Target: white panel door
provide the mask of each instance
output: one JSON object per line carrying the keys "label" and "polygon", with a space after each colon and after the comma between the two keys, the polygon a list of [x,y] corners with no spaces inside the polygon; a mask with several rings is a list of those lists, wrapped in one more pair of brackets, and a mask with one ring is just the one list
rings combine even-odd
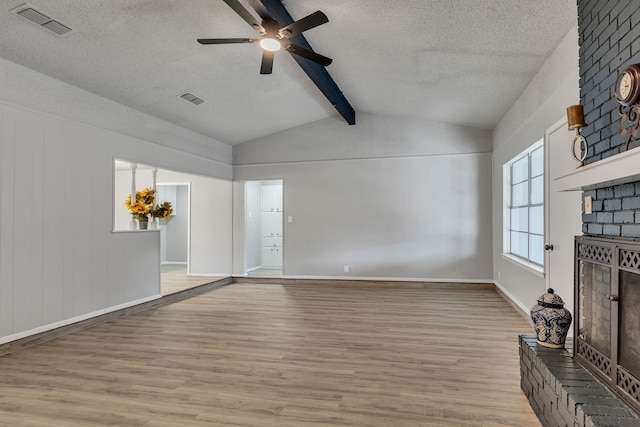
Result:
{"label": "white panel door", "polygon": [[545,254],[546,286],[553,288],[555,292],[563,298],[565,305],[573,315],[574,236],[581,234],[581,191],[559,191],[556,179],[573,171],[578,167],[578,163],[573,157],[570,150],[575,133],[567,129],[567,122],[565,118],[554,125],[545,132],[545,149],[546,167],[545,174],[547,182],[545,202],[546,212],[546,246],[554,245],[552,249],[548,249]]}

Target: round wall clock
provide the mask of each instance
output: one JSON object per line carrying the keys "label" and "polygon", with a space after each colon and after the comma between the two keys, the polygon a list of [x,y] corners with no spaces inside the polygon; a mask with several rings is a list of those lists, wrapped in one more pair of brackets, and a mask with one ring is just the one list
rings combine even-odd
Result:
{"label": "round wall clock", "polygon": [[615,95],[618,102],[625,106],[635,105],[640,97],[640,64],[634,64],[625,68],[618,76],[615,87]]}

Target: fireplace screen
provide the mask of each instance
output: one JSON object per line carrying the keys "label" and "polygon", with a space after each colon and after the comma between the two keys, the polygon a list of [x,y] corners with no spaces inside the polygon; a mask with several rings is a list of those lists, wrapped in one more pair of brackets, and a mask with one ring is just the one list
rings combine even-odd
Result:
{"label": "fireplace screen", "polygon": [[640,378],[640,275],[621,270],[620,275],[620,321],[620,365],[624,366],[633,377]]}
{"label": "fireplace screen", "polygon": [[635,408],[640,411],[640,244],[585,237],[576,237],[576,266],[575,283],[577,331],[574,349],[576,359],[602,379],[607,385]]}
{"label": "fireplace screen", "polygon": [[581,260],[580,265],[580,291],[581,299],[580,301],[581,313],[579,325],[579,332],[583,341],[608,357],[611,357],[611,301],[606,297],[611,291],[611,268],[590,262]]}

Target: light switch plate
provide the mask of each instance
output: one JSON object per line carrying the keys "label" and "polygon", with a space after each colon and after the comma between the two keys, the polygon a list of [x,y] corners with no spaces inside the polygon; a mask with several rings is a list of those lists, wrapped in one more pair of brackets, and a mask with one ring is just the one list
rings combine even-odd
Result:
{"label": "light switch plate", "polygon": [[592,196],[586,196],[584,200],[584,206],[585,214],[592,214],[593,210],[592,204],[593,200]]}

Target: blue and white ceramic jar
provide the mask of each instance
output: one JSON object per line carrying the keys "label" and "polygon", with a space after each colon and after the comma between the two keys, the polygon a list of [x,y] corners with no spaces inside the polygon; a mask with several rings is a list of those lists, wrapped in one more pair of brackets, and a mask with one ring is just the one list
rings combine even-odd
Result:
{"label": "blue and white ceramic jar", "polygon": [[564,301],[559,296],[555,294],[553,289],[549,288],[546,293],[539,298],[537,304],[531,308],[530,313],[536,333],[538,344],[546,347],[555,348],[564,348],[566,338],[572,319],[571,313],[564,307]]}

